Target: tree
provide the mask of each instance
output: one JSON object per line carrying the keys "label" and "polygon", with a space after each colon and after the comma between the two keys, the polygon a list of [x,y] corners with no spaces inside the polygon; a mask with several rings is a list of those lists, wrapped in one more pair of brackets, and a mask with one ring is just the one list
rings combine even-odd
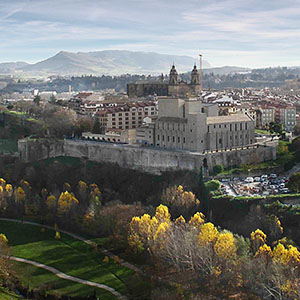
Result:
{"label": "tree", "polygon": [[56,103],[56,97],[52,94],[50,97],[49,103],[54,104]]}
{"label": "tree", "polygon": [[[270,122],[268,128],[272,136],[272,141],[276,134],[281,136],[283,132],[282,124],[273,122]],[[273,135],[274,133],[275,135]]]}
{"label": "tree", "polygon": [[224,169],[222,165],[217,164],[217,166],[216,164],[213,168],[213,174],[216,175],[222,172],[223,172]]}
{"label": "tree", "polygon": [[211,181],[207,181],[205,184],[205,185],[209,192],[214,191],[216,191],[220,189],[221,185],[220,181],[216,180],[209,180]]}
{"label": "tree", "polygon": [[38,106],[40,106],[41,98],[39,95],[36,95],[33,100],[34,103]]}
{"label": "tree", "polygon": [[99,118],[96,118],[93,125],[92,132],[92,133],[97,134],[99,134],[103,133],[103,128],[100,123]]}
{"label": "tree", "polygon": [[290,176],[288,184],[288,188],[293,191],[299,193],[300,191],[300,172],[298,172],[296,173],[291,176]]}

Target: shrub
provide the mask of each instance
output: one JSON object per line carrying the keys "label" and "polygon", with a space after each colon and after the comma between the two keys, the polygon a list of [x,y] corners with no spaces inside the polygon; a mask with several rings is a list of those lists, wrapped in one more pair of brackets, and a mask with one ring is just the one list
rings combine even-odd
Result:
{"label": "shrub", "polygon": [[216,164],[213,168],[213,174],[216,175],[224,171],[224,169],[222,165],[217,164],[217,166]]}

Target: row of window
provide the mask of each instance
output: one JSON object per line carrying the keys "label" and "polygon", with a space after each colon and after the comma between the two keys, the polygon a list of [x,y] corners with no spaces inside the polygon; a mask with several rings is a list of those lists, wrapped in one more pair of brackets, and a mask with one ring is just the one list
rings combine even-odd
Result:
{"label": "row of window", "polygon": [[185,131],[185,123],[184,125],[183,123],[181,127],[179,123],[178,124],[172,123],[157,122],[157,129],[163,129],[172,130],[176,130],[181,131],[179,130]]}
{"label": "row of window", "polygon": [[[234,123],[236,124],[229,124],[229,131],[233,131],[233,128],[236,132],[238,130],[248,130],[248,123],[244,123],[244,129],[243,127],[243,123],[238,123],[240,124]],[[213,126],[214,130],[216,128],[222,129],[220,128],[225,128],[227,129],[228,127],[227,126],[228,124],[218,124],[220,125],[209,125],[208,128],[208,132],[210,132],[210,130],[211,126]]]}

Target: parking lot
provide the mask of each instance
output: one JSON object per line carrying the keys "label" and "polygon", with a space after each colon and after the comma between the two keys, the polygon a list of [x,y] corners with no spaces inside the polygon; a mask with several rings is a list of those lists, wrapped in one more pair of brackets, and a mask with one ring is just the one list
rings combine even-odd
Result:
{"label": "parking lot", "polygon": [[284,177],[277,177],[277,174],[268,174],[260,176],[254,177],[239,178],[227,179],[222,179],[221,182],[222,183],[221,188],[224,194],[236,196],[266,196],[276,194],[285,194],[290,192],[286,186],[288,182],[288,178]]}

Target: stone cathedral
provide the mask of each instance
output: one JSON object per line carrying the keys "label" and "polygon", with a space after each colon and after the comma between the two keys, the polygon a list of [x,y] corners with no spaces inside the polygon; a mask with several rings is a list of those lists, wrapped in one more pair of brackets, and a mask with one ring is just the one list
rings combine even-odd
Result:
{"label": "stone cathedral", "polygon": [[200,75],[195,64],[191,73],[191,81],[190,83],[180,80],[178,73],[174,65],[173,65],[170,71],[169,76],[169,81],[164,80],[163,75],[159,81],[148,82],[144,81],[133,83],[127,84],[127,93],[129,97],[145,97],[150,95],[165,96],[172,96],[199,95],[202,89]]}

